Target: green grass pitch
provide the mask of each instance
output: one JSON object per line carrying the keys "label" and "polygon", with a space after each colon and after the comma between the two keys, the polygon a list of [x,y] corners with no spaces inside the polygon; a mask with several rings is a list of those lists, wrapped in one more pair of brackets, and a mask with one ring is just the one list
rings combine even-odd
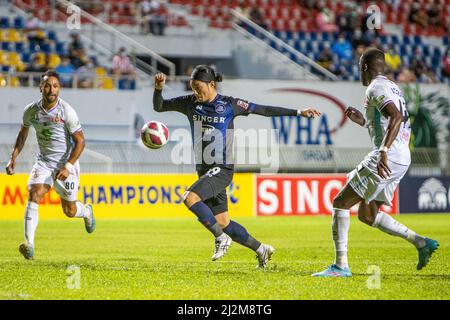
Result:
{"label": "green grass pitch", "polygon": [[[18,245],[23,241],[22,221],[0,221],[0,299],[264,299],[450,299],[450,215],[402,215],[397,218],[416,232],[437,239],[441,244],[427,267],[420,271],[416,271],[417,251],[413,246],[402,239],[387,235],[352,218],[349,238],[349,260],[354,277],[344,279],[312,278],[310,274],[321,270],[333,261],[334,255],[330,226],[332,217],[326,216],[311,217],[247,218],[237,219],[257,238],[274,246],[276,251],[267,271],[255,270],[256,262],[254,253],[235,242],[223,260],[214,262],[210,261],[213,249],[213,238],[195,219],[149,220],[97,220],[97,230],[92,234],[86,234],[82,219],[41,220],[39,224],[36,237],[35,260],[27,262],[18,251]],[[78,266],[80,273],[79,289],[73,288],[76,283],[68,270],[68,266]],[[379,283],[369,266],[376,266],[380,272]]]}

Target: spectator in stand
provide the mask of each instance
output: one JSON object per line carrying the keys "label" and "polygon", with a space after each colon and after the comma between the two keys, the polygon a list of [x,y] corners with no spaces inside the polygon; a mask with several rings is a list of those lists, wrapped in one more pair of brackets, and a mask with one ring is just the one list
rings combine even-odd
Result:
{"label": "spectator in stand", "polygon": [[445,77],[450,77],[450,49],[447,49],[445,56],[443,57],[442,66],[442,75]]}
{"label": "spectator in stand", "polygon": [[443,9],[440,3],[440,0],[435,0],[430,6],[427,12],[429,25],[433,26],[435,28],[439,28],[443,26],[442,23],[443,20],[442,15]]}
{"label": "spectator in stand", "polygon": [[415,83],[417,80],[415,75],[413,71],[407,68],[402,68],[397,78],[397,82],[402,83]]}
{"label": "spectator in stand", "polygon": [[[37,54],[35,54],[32,58],[32,60],[30,64],[25,68],[24,72],[29,73],[36,73],[36,75],[33,75],[33,86],[39,86],[40,80],[40,78],[43,72],[47,71],[47,69],[45,65],[41,62],[41,60]],[[32,86],[29,82],[29,77],[22,77],[18,80],[25,85]]]}
{"label": "spectator in stand", "polygon": [[333,67],[333,54],[329,46],[330,45],[325,45],[324,49],[321,51],[316,62],[324,68],[331,72],[334,72]]}
{"label": "spectator in stand", "polygon": [[341,33],[338,38],[338,41],[333,44],[331,49],[333,53],[337,55],[341,63],[348,64],[352,63],[353,54],[352,53],[352,47],[349,41],[345,39],[345,34]]}
{"label": "spectator in stand", "polygon": [[41,46],[45,40],[46,38],[45,32],[42,25],[41,21],[36,17],[32,14],[34,13],[32,12],[28,15],[24,30],[23,31],[30,43],[36,43]]}
{"label": "spectator in stand", "polygon": [[415,23],[419,25],[423,28],[425,28],[428,26],[428,22],[429,18],[426,11],[425,10],[418,1],[415,1],[411,6],[411,10],[409,16],[409,20],[411,23]]}
{"label": "spectator in stand", "polygon": [[[244,0],[240,0],[235,10],[246,18],[249,19],[249,8],[245,6],[245,4]],[[233,16],[234,22],[238,24],[239,25],[241,25],[241,20]]]}
{"label": "spectator in stand", "polygon": [[350,2],[346,2],[345,4],[345,8],[343,13],[337,17],[336,21],[339,28],[339,32],[344,33],[347,35],[351,36],[351,35],[354,31],[360,27],[360,21],[361,19],[357,12],[356,12],[354,4]]}
{"label": "spectator in stand", "polygon": [[87,58],[83,43],[81,41],[80,36],[79,34],[74,32],[70,36],[72,40],[69,44],[68,50],[69,56],[71,63],[74,67],[76,69],[84,65],[88,62],[88,58]]}
{"label": "spectator in stand", "polygon": [[119,84],[119,89],[129,89],[134,88],[135,84],[135,71],[134,67],[126,53],[126,47],[121,47],[116,55],[113,57],[112,66],[113,73]]}
{"label": "spectator in stand", "polygon": [[139,14],[138,21],[140,21],[141,31],[141,33],[146,34],[148,34],[150,29],[149,26],[151,15],[152,10],[151,6],[151,2],[148,0],[143,0],[142,2],[141,0],[139,7],[136,11]]}
{"label": "spectator in stand", "polygon": [[326,8],[321,4],[319,4],[318,7],[319,12],[316,17],[315,22],[316,20],[316,25],[319,31],[324,32],[337,32],[338,28],[336,24],[334,23],[335,19],[333,12],[332,12]]}
{"label": "spectator in stand", "polygon": [[250,9],[249,14],[249,19],[253,21],[253,22],[257,24],[261,27],[265,29],[269,28],[268,27],[266,23],[263,15],[261,11],[257,6],[254,6]]}
{"label": "spectator in stand", "polygon": [[63,56],[61,60],[61,64],[54,69],[59,73],[60,77],[60,82],[62,87],[72,87],[73,77],[74,74],[76,69],[74,67],[71,63],[69,57],[67,56]]}
{"label": "spectator in stand", "polygon": [[354,50],[360,46],[367,46],[371,44],[366,42],[363,37],[363,34],[361,30],[358,29],[353,33],[351,43]]}
{"label": "spectator in stand", "polygon": [[411,63],[410,69],[413,71],[416,77],[419,82],[428,83],[436,83],[437,81],[436,77],[432,71],[426,64],[423,59],[423,55],[421,51],[418,49],[416,49],[414,58],[413,59]]}
{"label": "spectator in stand", "polygon": [[149,23],[150,33],[161,36],[162,35],[164,35],[164,32],[167,25],[167,10],[165,6],[158,1],[156,0],[152,0],[150,3],[150,7],[151,9],[150,14],[150,18]]}
{"label": "spectator in stand", "polygon": [[95,66],[92,60],[89,59],[86,64],[82,66],[75,71],[75,75],[77,79],[77,84],[78,88],[94,88],[95,86],[96,74],[95,70]]}
{"label": "spectator in stand", "polygon": [[402,63],[400,55],[396,52],[393,46],[394,45],[389,45],[385,53],[386,68],[387,66],[388,70],[385,71],[388,72],[392,72],[396,77],[400,71],[400,70]]}

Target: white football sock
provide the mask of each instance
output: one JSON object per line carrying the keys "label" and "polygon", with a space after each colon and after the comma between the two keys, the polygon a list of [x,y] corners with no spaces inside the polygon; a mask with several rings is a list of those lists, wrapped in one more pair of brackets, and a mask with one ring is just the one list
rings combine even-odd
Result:
{"label": "white football sock", "polygon": [[261,254],[259,255],[263,254],[264,250],[264,246],[265,245],[261,244],[256,251],[256,253]]}
{"label": "white football sock", "polygon": [[350,223],[350,210],[346,209],[333,208],[332,225],[332,232],[335,249],[335,263],[338,267],[343,268],[348,267],[348,259],[347,255],[348,247],[348,234]]}
{"label": "white football sock", "polygon": [[38,204],[34,202],[28,201],[27,204],[24,216],[24,222],[25,242],[28,244],[34,247],[34,243],[35,233],[38,223],[38,209],[39,205]]}
{"label": "white football sock", "polygon": [[76,203],[77,211],[75,215],[75,217],[82,218],[88,218],[90,215],[90,211],[85,205],[78,201]]}
{"label": "white football sock", "polygon": [[424,238],[419,235],[391,217],[390,215],[383,212],[379,211],[372,226],[377,228],[384,232],[394,236],[397,236],[407,240],[408,241],[413,244],[418,248],[424,247],[426,243],[425,242]]}

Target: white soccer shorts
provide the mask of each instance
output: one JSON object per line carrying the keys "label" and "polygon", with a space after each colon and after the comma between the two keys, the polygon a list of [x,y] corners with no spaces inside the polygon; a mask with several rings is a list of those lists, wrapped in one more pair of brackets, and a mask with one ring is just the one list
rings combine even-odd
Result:
{"label": "white soccer shorts", "polygon": [[55,179],[57,170],[49,168],[46,164],[41,161],[37,161],[34,165],[30,174],[28,182],[28,190],[31,190],[31,185],[36,184],[45,184],[50,185],[51,188],[54,185],[55,190],[61,198],[67,201],[76,201],[78,198],[79,181],[80,171],[80,167],[78,161],[75,163],[73,168],[72,168],[68,177],[65,181],[57,180]]}
{"label": "white soccer shorts", "polygon": [[400,181],[406,173],[410,165],[401,165],[388,160],[388,165],[391,171],[390,177],[384,179],[379,176],[377,170],[378,158],[367,156],[354,170],[347,174],[347,179],[348,183],[356,193],[368,203],[373,200],[382,202],[390,207],[394,193]]}

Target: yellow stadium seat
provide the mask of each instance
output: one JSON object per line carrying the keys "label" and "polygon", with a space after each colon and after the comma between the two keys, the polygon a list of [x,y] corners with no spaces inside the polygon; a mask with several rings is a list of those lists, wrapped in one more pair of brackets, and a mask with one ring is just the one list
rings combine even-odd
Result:
{"label": "yellow stadium seat", "polygon": [[0,75],[0,87],[5,87],[7,84],[6,78],[1,74]]}
{"label": "yellow stadium seat", "polygon": [[111,90],[114,89],[114,83],[112,78],[108,77],[105,77],[101,80],[103,80],[102,88],[107,90]]}
{"label": "yellow stadium seat", "polygon": [[16,66],[20,64],[21,63],[21,59],[20,55],[16,52],[10,52],[6,55],[8,56],[8,64],[12,66]]}
{"label": "yellow stadium seat", "polygon": [[46,39],[46,34],[45,30],[37,30],[36,32],[36,36],[41,39]]}
{"label": "yellow stadium seat", "polygon": [[4,51],[0,50],[0,65],[4,65],[6,60],[6,57]]}
{"label": "yellow stadium seat", "polygon": [[46,57],[45,53],[41,52],[37,52],[35,56],[38,58],[38,63],[41,65],[45,65],[46,63]]}
{"label": "yellow stadium seat", "polygon": [[26,64],[21,61],[19,63],[15,65],[16,71],[19,72],[23,72],[26,68],[27,67]]}
{"label": "yellow stadium seat", "polygon": [[12,77],[11,77],[9,85],[11,87],[18,87],[20,86],[20,82],[18,78],[19,77],[14,76]]}
{"label": "yellow stadium seat", "polygon": [[61,59],[58,54],[52,53],[51,53],[49,57],[48,67],[47,65],[47,67],[51,69],[55,68],[61,63]]}
{"label": "yellow stadium seat", "polygon": [[8,32],[6,41],[9,42],[19,42],[23,41],[22,38],[22,37],[19,31],[15,29],[9,29]]}
{"label": "yellow stadium seat", "polygon": [[107,73],[105,69],[106,68],[100,67],[96,67],[95,70],[96,74],[101,76],[105,76]]}
{"label": "yellow stadium seat", "polygon": [[0,29],[0,40],[1,42],[6,41],[6,34],[3,29]]}

